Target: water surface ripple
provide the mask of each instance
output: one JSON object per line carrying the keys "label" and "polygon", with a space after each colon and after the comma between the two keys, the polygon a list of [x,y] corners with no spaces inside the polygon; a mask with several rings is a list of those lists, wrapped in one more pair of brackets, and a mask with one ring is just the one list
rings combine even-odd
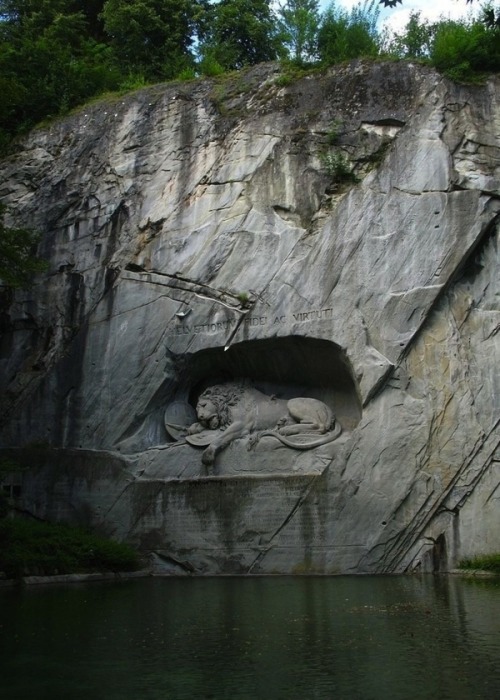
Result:
{"label": "water surface ripple", "polygon": [[202,699],[226,700],[464,700],[500,697],[500,580],[482,581],[430,576],[426,577],[391,577],[155,578],[108,584],[34,587],[22,590],[0,590],[0,651],[1,697],[5,700],[180,700]]}

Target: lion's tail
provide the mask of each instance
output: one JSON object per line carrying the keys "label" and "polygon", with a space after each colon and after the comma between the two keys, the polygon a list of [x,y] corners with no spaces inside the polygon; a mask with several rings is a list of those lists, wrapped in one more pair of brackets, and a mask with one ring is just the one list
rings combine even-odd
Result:
{"label": "lion's tail", "polygon": [[341,435],[342,431],[341,425],[337,422],[336,426],[334,430],[317,439],[310,442],[295,442],[275,431],[264,431],[259,434],[259,440],[261,437],[268,436],[275,437],[283,444],[294,449],[303,450],[307,450],[327,444],[331,443]]}

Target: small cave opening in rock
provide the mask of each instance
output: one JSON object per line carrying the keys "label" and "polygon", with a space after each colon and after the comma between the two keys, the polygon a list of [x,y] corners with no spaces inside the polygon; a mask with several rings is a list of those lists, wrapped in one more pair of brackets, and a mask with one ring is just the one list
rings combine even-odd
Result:
{"label": "small cave opening in rock", "polygon": [[181,396],[195,408],[198,397],[207,387],[236,380],[247,380],[257,389],[268,395],[284,399],[299,397],[315,398],[327,404],[333,411],[344,430],[352,430],[361,419],[361,403],[349,360],[340,347],[331,341],[297,336],[246,341],[232,345],[226,352],[223,347],[209,348],[178,359],[178,386],[177,396]]}

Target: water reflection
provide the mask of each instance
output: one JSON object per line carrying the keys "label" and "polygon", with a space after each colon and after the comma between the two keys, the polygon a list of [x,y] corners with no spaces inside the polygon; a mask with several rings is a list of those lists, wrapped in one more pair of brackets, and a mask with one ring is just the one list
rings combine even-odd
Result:
{"label": "water reflection", "polygon": [[0,592],[1,618],[0,668],[2,676],[2,696],[11,700],[49,699],[79,700],[84,698],[174,700],[198,698],[235,699],[407,700],[436,700],[497,697],[500,687],[500,582],[483,583],[447,577],[389,577],[285,578],[151,579],[115,584],[76,586]]}

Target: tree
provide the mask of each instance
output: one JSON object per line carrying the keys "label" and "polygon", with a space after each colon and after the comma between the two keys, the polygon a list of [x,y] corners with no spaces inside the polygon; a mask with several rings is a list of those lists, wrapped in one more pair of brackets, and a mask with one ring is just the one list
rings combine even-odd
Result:
{"label": "tree", "polygon": [[435,32],[435,25],[430,24],[427,20],[422,21],[420,12],[411,12],[407,23],[402,32],[396,32],[390,44],[389,48],[390,52],[401,58],[423,58],[429,56],[431,50],[433,37]]}
{"label": "tree", "polygon": [[147,80],[156,80],[175,77],[182,69],[193,63],[193,57],[190,50],[193,41],[194,23],[199,3],[194,0],[127,0],[107,0],[104,4],[102,15],[105,31],[123,67],[134,73],[142,73]]}
{"label": "tree", "polygon": [[39,235],[30,230],[9,228],[4,225],[5,206],[0,203],[0,281],[4,284],[11,287],[29,287],[35,274],[46,269],[47,263],[36,256],[36,249],[39,239]]}
{"label": "tree", "polygon": [[300,63],[306,62],[315,58],[317,51],[317,37],[320,23],[319,8],[319,0],[287,0],[278,10],[280,36],[290,59],[295,62]]}
{"label": "tree", "polygon": [[[26,0],[19,2],[12,0],[0,0],[0,86],[3,98],[0,105],[0,139],[6,141],[15,133],[48,116],[60,114],[98,92],[118,87],[121,77],[118,65],[111,53],[111,49],[91,35],[89,27],[92,22],[98,24],[96,13],[103,3],[91,2],[82,9],[84,3],[71,0]],[[89,7],[94,7],[94,13],[90,12]]]}
{"label": "tree", "polygon": [[318,35],[318,53],[322,62],[329,65],[342,61],[365,56],[376,56],[379,51],[379,35],[376,27],[379,15],[379,10],[374,0],[370,2],[360,3],[352,8],[350,12],[346,10],[336,7],[335,3],[331,4],[324,14],[322,20]]}
{"label": "tree", "polygon": [[430,52],[430,59],[433,65],[454,80],[464,81],[475,80],[478,75],[486,74],[500,71],[500,44],[498,31],[487,28],[483,22],[476,20],[471,21],[463,20],[461,21],[442,21],[437,23],[434,28],[434,35]]}
{"label": "tree", "polygon": [[242,67],[276,59],[278,55],[279,43],[276,20],[270,6],[270,0],[220,0],[218,3],[207,7],[201,38],[200,49],[202,59],[210,58],[226,70],[234,70]]}

